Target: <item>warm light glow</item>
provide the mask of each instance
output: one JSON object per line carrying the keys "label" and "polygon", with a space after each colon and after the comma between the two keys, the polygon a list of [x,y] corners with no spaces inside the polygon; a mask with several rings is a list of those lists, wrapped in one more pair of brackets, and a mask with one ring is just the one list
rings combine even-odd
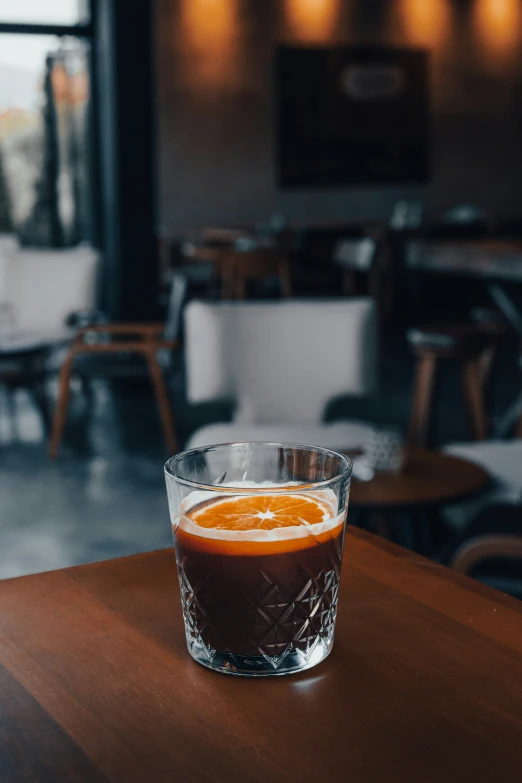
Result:
{"label": "warm light glow", "polygon": [[449,34],[450,22],[450,10],[448,0],[398,0],[398,8],[402,23],[409,41],[415,44],[434,47],[443,43]]}
{"label": "warm light glow", "polygon": [[287,21],[294,36],[299,40],[314,41],[320,41],[328,38],[334,33],[340,10],[342,0],[286,0],[285,8]]}
{"label": "warm light glow", "polygon": [[237,66],[236,58],[237,30],[237,0],[183,0],[182,9],[182,30],[190,52],[194,78],[201,84],[215,86],[226,81],[227,77],[232,74]]}
{"label": "warm light glow", "polygon": [[498,51],[509,50],[522,39],[522,5],[521,0],[476,0],[475,11],[475,22],[478,33],[487,46]]}

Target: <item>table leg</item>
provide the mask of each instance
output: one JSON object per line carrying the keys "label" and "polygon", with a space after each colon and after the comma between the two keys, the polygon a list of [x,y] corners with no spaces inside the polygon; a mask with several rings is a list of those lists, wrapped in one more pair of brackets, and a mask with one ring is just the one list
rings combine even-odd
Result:
{"label": "table leg", "polygon": [[4,394],[5,404],[8,420],[9,418],[9,426],[12,438],[14,439],[18,436],[18,432],[16,414],[16,405],[14,396],[15,388],[10,386],[9,384],[4,384]]}
{"label": "table leg", "polygon": [[432,557],[435,549],[434,545],[432,525],[432,519],[429,513],[421,510],[411,514],[415,528],[415,541],[414,550],[418,553],[427,557]]}
{"label": "table leg", "polygon": [[434,525],[436,521],[431,513],[425,510],[414,510],[401,512],[396,511],[369,515],[371,522],[369,530],[407,549],[427,557],[433,557],[435,551],[434,534]]}
{"label": "table leg", "polygon": [[23,382],[41,416],[45,434],[48,435],[51,429],[51,417],[49,409],[45,386],[45,356],[39,356],[23,362]]}
{"label": "table leg", "polygon": [[358,522],[358,526],[367,531],[375,534],[388,540],[393,540],[393,533],[390,519],[390,515],[377,511],[365,511],[358,512],[357,520]]}
{"label": "table leg", "polygon": [[29,390],[36,406],[40,413],[46,435],[49,435],[51,430],[51,418],[44,381],[38,381],[30,385]]}
{"label": "table leg", "polygon": [[399,545],[407,549],[414,551],[416,542],[415,531],[415,525],[411,514],[398,512],[394,512],[392,520],[392,540]]}

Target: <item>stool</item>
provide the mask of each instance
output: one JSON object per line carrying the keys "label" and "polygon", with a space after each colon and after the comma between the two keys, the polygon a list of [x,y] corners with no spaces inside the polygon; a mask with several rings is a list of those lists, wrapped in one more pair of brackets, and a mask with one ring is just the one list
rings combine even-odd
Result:
{"label": "stool", "polygon": [[409,445],[423,446],[427,444],[432,416],[432,396],[439,360],[452,359],[461,362],[462,385],[464,399],[467,409],[473,435],[476,440],[483,440],[486,436],[486,416],[484,407],[481,362],[484,352],[488,345],[488,337],[475,328],[473,324],[436,324],[425,327],[410,329],[406,335],[411,349],[418,358],[409,430]]}
{"label": "stool", "polygon": [[470,313],[474,328],[479,334],[484,335],[487,339],[487,343],[480,360],[481,382],[485,393],[488,394],[492,370],[499,344],[504,337],[509,333],[510,329],[509,325],[506,319],[499,310],[492,308],[476,307]]}

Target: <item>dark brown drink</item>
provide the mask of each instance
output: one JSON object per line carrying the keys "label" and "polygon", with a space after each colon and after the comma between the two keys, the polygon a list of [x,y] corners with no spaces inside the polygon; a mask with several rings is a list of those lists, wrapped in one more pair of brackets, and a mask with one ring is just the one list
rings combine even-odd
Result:
{"label": "dark brown drink", "polygon": [[175,544],[185,617],[191,635],[213,652],[234,656],[261,657],[275,660],[296,650],[306,653],[319,644],[330,645],[333,637],[344,533],[344,520],[331,519],[328,528],[315,535],[313,525],[306,526],[299,537],[285,538],[285,530],[277,530],[278,540],[255,541],[212,538],[212,530],[205,531],[205,536],[195,535],[180,527],[175,534]]}

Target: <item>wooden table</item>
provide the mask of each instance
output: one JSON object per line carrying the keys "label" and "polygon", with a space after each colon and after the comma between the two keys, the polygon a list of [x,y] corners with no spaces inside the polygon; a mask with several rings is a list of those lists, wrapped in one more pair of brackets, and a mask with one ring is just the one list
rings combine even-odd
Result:
{"label": "wooden table", "polygon": [[470,461],[440,452],[419,448],[406,448],[405,453],[405,463],[401,473],[377,472],[372,480],[368,482],[352,481],[350,501],[351,508],[358,508],[368,510],[407,510],[448,505],[470,498],[487,488],[490,481],[488,473],[480,466]]}
{"label": "wooden table", "polygon": [[522,241],[483,239],[481,240],[438,240],[410,241],[407,251],[406,265],[410,269],[439,274],[455,274],[480,278],[499,280],[506,282],[522,282]]}
{"label": "wooden table", "polygon": [[259,681],[216,674],[195,664],[186,653],[173,554],[167,551],[0,582],[0,780],[4,783],[120,782],[175,783],[315,783],[319,781],[352,781],[356,783],[485,783],[491,781],[518,783],[522,778],[522,604],[359,531],[348,532],[336,643],[331,657],[321,665],[300,675]]}
{"label": "wooden table", "polygon": [[352,480],[350,503],[352,519],[357,515],[357,524],[424,554],[432,555],[434,551],[433,534],[439,521],[438,512],[441,507],[467,500],[484,491],[490,485],[490,477],[482,467],[470,461],[440,452],[411,447],[405,449],[405,463],[401,473],[377,472],[370,482]]}

